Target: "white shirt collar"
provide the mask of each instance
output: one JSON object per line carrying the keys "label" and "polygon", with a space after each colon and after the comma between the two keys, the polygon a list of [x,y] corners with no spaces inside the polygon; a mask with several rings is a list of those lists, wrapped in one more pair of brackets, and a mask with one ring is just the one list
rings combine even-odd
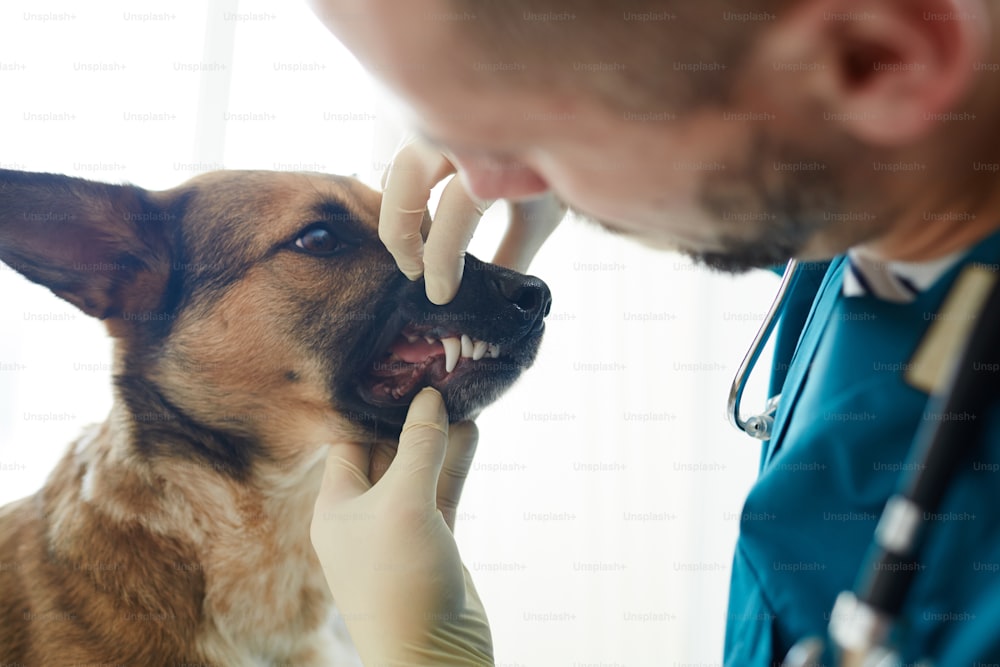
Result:
{"label": "white shirt collar", "polygon": [[853,297],[871,295],[883,300],[896,303],[905,303],[912,302],[918,294],[932,286],[945,273],[962,259],[970,249],[963,249],[943,257],[924,262],[903,262],[878,260],[853,247],[847,253],[849,265],[844,275],[842,292],[845,297]]}

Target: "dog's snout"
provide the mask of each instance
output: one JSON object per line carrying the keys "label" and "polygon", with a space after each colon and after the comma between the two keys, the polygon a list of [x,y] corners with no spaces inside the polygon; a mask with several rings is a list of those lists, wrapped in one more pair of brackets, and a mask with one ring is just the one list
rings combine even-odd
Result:
{"label": "dog's snout", "polygon": [[512,304],[524,314],[525,318],[533,320],[549,315],[551,307],[551,294],[547,285],[537,278],[510,273],[511,274],[494,275],[490,277],[489,281],[493,288],[506,300]]}
{"label": "dog's snout", "polygon": [[432,310],[430,317],[445,319],[453,318],[457,321],[476,322],[479,329],[473,326],[471,334],[478,334],[481,339],[502,343],[522,340],[526,336],[542,332],[544,318],[549,314],[551,307],[551,293],[548,286],[540,279],[522,274],[501,266],[485,263],[470,255],[466,255],[465,272],[458,292],[451,302],[443,306],[433,306],[426,298],[422,283],[410,283],[415,298],[422,299]]}

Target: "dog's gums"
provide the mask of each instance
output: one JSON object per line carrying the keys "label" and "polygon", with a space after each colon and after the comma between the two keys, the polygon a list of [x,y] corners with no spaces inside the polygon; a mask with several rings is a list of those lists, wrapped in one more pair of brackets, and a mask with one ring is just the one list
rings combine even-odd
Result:
{"label": "dog's gums", "polygon": [[469,335],[451,331],[445,331],[438,327],[423,327],[414,323],[406,325],[382,357],[373,362],[368,381],[369,400],[375,403],[397,403],[402,400],[409,399],[422,387],[431,386],[440,389],[454,377],[474,372],[490,372],[488,360],[500,358],[500,345],[474,339]]}

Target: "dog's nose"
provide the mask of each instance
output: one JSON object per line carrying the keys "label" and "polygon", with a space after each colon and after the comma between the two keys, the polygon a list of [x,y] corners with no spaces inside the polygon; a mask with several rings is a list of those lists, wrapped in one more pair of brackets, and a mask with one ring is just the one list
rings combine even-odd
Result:
{"label": "dog's nose", "polygon": [[525,276],[511,272],[504,272],[491,274],[487,281],[499,294],[521,312],[524,318],[531,321],[539,320],[549,314],[551,307],[551,294],[547,285],[541,280],[531,276]]}

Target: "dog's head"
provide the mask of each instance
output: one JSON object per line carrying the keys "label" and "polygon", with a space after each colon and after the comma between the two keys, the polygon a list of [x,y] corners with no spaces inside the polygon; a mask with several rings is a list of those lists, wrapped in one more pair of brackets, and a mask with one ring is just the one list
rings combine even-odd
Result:
{"label": "dog's head", "polygon": [[[442,307],[425,299],[423,282],[410,282],[400,273],[376,234],[381,195],[352,179],[334,176],[255,171],[207,173],[171,190],[157,192],[54,175],[0,171],[0,260],[103,322],[117,342],[114,382],[135,429],[148,439],[169,439],[182,430],[203,441],[242,439],[248,448],[274,437],[321,439],[336,433],[364,437],[397,435],[410,400],[425,385],[441,390],[453,421],[470,418],[507,388],[534,359],[550,303],[548,288],[541,281],[467,257],[464,281],[454,301]],[[210,458],[220,443],[201,442]]]}

